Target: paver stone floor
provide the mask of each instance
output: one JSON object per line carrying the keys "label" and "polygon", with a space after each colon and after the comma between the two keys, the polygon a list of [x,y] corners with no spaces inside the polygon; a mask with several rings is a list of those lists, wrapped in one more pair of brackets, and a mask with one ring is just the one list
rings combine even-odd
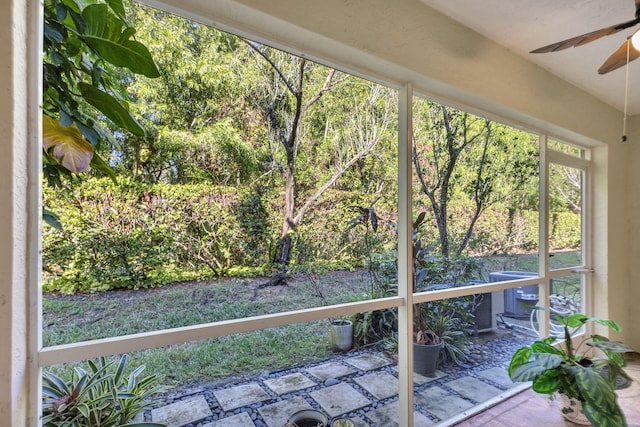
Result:
{"label": "paver stone floor", "polygon": [[[200,426],[205,427],[283,427],[291,414],[303,409],[316,409],[324,411],[332,419],[347,418],[353,421],[356,427],[376,426],[381,427],[393,427],[398,425],[398,388],[397,369],[392,360],[377,352],[361,352],[340,356],[315,366],[303,367],[272,374],[265,374],[235,386],[224,385],[219,388],[204,386],[188,390],[190,394],[180,397],[173,402],[153,409],[147,413],[147,420],[166,423],[168,427]],[[416,427],[427,426],[460,414],[477,404],[500,394],[514,385],[508,378],[505,368],[500,366],[471,371],[438,370],[433,378],[414,374],[415,402],[414,422]]]}
{"label": "paver stone floor", "polygon": [[[392,427],[398,427],[399,425],[398,421],[399,415],[398,403],[397,401],[370,412],[365,416],[377,426]],[[424,415],[418,412],[414,412],[414,427],[422,427],[434,424],[431,420]]]}
{"label": "paver stone floor", "polygon": [[259,402],[271,399],[270,395],[256,383],[250,383],[252,384],[242,385],[225,389],[214,391],[215,396],[223,410],[228,411]]}
{"label": "paver stone floor", "polygon": [[312,409],[312,407],[304,398],[298,397],[285,400],[264,406],[258,409],[258,411],[268,427],[282,427],[288,420],[289,416],[303,409]]}
{"label": "paver stone floor", "polygon": [[468,376],[467,376],[448,382],[445,385],[465,398],[480,403],[485,401],[500,394],[500,390],[478,379]]}
{"label": "paver stone floor", "polygon": [[310,395],[322,408],[331,418],[339,416],[359,409],[371,404],[372,402],[350,385],[345,383],[341,383],[336,385],[318,390],[310,393]]}
{"label": "paver stone floor", "polygon": [[185,400],[179,401],[175,403],[152,410],[152,419],[157,422],[165,423],[168,426],[181,426],[193,422],[211,415],[212,413],[210,408],[204,397],[198,396]]}
{"label": "paver stone floor", "polygon": [[369,374],[354,378],[354,382],[355,382],[378,400],[382,400],[389,398],[398,394],[398,379],[394,376],[385,372],[376,372]]}

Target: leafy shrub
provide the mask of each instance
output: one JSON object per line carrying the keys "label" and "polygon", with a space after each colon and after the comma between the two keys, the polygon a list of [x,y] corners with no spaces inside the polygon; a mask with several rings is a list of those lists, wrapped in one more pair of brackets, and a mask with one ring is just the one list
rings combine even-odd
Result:
{"label": "leafy shrub", "polygon": [[580,216],[571,212],[560,212],[552,215],[551,222],[550,248],[553,250],[572,248],[579,247],[581,242],[581,229]]}
{"label": "leafy shrub", "polygon": [[[59,191],[47,187],[44,194],[48,206],[57,213],[64,228],[61,232],[45,224],[43,231],[43,250],[44,290],[68,293],[101,291],[113,289],[155,287],[179,281],[205,279],[219,275],[268,273],[279,229],[281,200],[278,194],[233,187],[213,187],[202,184],[185,185],[145,184],[123,179],[116,185],[107,180],[90,179],[71,190]],[[349,269],[362,263],[363,246],[358,243],[352,244],[343,238],[342,226],[349,205],[362,196],[358,193],[328,191],[295,234],[293,266],[310,264]]]}
{"label": "leafy shrub", "polygon": [[[161,286],[179,281],[202,280],[223,275],[269,273],[281,227],[282,198],[277,191],[232,187],[214,187],[204,184],[177,185],[141,183],[122,178],[117,185],[106,179],[89,179],[70,189],[44,188],[44,203],[59,216],[63,231],[43,225],[43,290],[68,293],[101,291],[120,288],[132,289]],[[367,232],[361,227],[348,227],[356,214],[354,207],[371,205],[371,196],[358,192],[328,190],[307,213],[303,222],[294,232],[291,270],[307,265],[346,269],[366,266],[372,273],[372,280],[395,280],[395,228],[381,226],[374,232]],[[513,211],[511,216],[507,208],[494,206],[480,218],[472,242],[472,253],[512,253],[537,246],[537,212]],[[564,248],[579,244],[579,217],[569,212],[558,214],[553,227],[552,246]],[[380,199],[375,201],[379,224],[390,224],[395,215],[393,200]],[[449,282],[450,270],[435,271],[440,267],[433,265],[429,270],[442,276],[431,284]],[[436,233],[428,233],[420,237],[426,246]]]}
{"label": "leafy shrub", "polygon": [[130,423],[136,415],[150,405],[149,396],[161,390],[155,375],[140,377],[145,367],[141,366],[126,374],[125,369],[127,358],[125,354],[114,368],[115,361],[108,362],[103,357],[96,363],[89,361],[89,372],[81,368],[76,368],[70,381],[66,381],[49,372],[43,372],[42,403],[43,410],[42,423],[45,427],[63,426],[68,427],[95,426],[107,427],[118,426],[164,426],[159,423]]}

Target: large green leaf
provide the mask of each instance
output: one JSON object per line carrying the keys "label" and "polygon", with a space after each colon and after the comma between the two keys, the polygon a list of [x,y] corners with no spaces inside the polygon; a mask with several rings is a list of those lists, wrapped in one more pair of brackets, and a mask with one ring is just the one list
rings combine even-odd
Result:
{"label": "large green leaf", "polygon": [[575,328],[580,327],[586,323],[589,319],[588,316],[581,313],[575,313],[567,317],[558,318],[562,323],[571,328]]}
{"label": "large green leaf", "polygon": [[593,342],[586,343],[591,346],[596,347],[604,351],[615,353],[622,353],[631,352],[634,350],[622,342],[610,341],[593,341]]}
{"label": "large green leaf", "polygon": [[539,354],[537,358],[534,360],[516,367],[511,373],[511,378],[515,381],[532,381],[544,374],[545,371],[557,368],[564,361],[562,356],[551,354]]}
{"label": "large green leaf", "polygon": [[616,332],[621,332],[621,328],[619,324],[612,320],[607,319],[591,318],[589,320],[608,327],[610,328]]}
{"label": "large green leaf", "polygon": [[561,350],[551,345],[546,342],[540,341],[535,341],[531,346],[533,353],[544,353],[555,354],[559,355],[564,356],[565,353]]}
{"label": "large green leaf", "polygon": [[626,427],[627,425],[626,419],[620,407],[613,408],[614,410],[606,412],[601,411],[594,407],[589,402],[584,402],[582,405],[583,413],[594,426],[601,427]]}
{"label": "large green leaf", "polygon": [[575,374],[576,383],[585,402],[592,406],[596,411],[609,412],[614,411],[617,404],[617,397],[613,388],[601,374],[597,370],[589,368],[581,368]]}
{"label": "large green leaf", "polygon": [[112,96],[92,85],[82,82],[77,84],[81,92],[83,97],[86,101],[104,114],[118,126],[128,130],[132,133],[138,136],[144,136],[144,130],[128,111],[117,99]]}
{"label": "large green leaf", "polygon": [[123,2],[122,0],[106,0],[106,1],[109,6],[120,19],[125,20],[125,11],[124,7]]}
{"label": "large green leaf", "polygon": [[117,178],[112,168],[96,153],[93,157],[90,165],[94,169],[102,172],[106,174],[113,182],[117,184]]}
{"label": "large green leaf", "polygon": [[42,217],[43,221],[50,225],[52,227],[62,232],[63,228],[58,216],[54,213],[44,208],[42,210]]}
{"label": "large green leaf", "polygon": [[49,116],[43,115],[43,146],[46,151],[52,149],[51,155],[67,169],[75,173],[81,173],[89,167],[93,154],[93,146],[84,139],[81,132],[75,125],[68,126],[62,126],[59,121]]}
{"label": "large green leaf", "polygon": [[551,394],[558,391],[560,384],[559,374],[557,370],[553,369],[544,371],[543,374],[536,378],[533,382],[532,387],[535,392],[542,394]]}
{"label": "large green leaf", "polygon": [[508,370],[509,375],[511,376],[513,371],[516,367],[520,366],[528,362],[530,358],[532,353],[530,347],[522,347],[516,351],[512,357]]}
{"label": "large green leaf", "polygon": [[159,77],[159,72],[148,49],[141,43],[130,39],[136,30],[125,26],[124,22],[115,15],[110,13],[106,4],[94,4],[86,7],[82,13],[85,23],[85,28],[82,37],[89,46],[96,50],[103,59],[114,65],[127,68],[137,74],[141,74],[151,78]]}

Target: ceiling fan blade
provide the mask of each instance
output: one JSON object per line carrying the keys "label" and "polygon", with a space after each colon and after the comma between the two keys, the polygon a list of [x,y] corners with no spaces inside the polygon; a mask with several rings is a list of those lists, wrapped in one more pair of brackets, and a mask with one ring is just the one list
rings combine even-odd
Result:
{"label": "ceiling fan blade", "polygon": [[[640,57],[640,52],[635,48],[631,42],[631,38],[629,38],[610,56],[598,70],[598,74],[605,74],[626,65],[628,63]],[[627,59],[627,48],[628,50],[628,62]]]}
{"label": "ceiling fan blade", "polygon": [[608,35],[614,34],[624,29],[632,27],[640,23],[640,18],[636,18],[632,20],[607,27],[588,33],[555,43],[534,50],[529,53],[545,53],[559,51],[571,47],[577,47],[591,42]]}

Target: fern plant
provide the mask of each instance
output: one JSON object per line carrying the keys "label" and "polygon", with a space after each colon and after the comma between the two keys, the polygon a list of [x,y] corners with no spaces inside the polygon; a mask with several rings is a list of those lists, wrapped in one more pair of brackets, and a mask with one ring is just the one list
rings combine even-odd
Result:
{"label": "fern plant", "polygon": [[46,427],[62,426],[69,427],[108,427],[117,426],[140,427],[163,426],[165,424],[145,422],[132,422],[135,416],[149,406],[149,396],[161,390],[157,376],[141,376],[145,366],[137,367],[126,376],[125,371],[127,356],[123,355],[116,366],[113,360],[109,362],[103,357],[96,363],[88,360],[89,372],[79,367],[74,370],[70,381],[66,381],[51,373],[44,371],[42,388],[43,400],[42,425]]}

